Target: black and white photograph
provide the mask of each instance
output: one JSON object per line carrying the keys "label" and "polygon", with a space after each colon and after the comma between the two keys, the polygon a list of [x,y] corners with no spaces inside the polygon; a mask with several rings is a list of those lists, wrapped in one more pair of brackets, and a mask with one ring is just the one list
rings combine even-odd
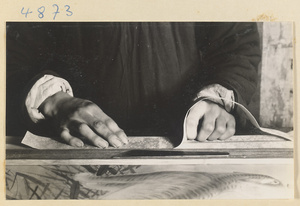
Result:
{"label": "black and white photograph", "polygon": [[6,21],[6,139],[5,192],[6,200],[41,200],[72,199],[83,200],[208,199],[294,199],[294,113],[293,106],[294,92],[293,81],[294,53],[293,22],[243,22],[159,21],[130,21],[48,22]]}

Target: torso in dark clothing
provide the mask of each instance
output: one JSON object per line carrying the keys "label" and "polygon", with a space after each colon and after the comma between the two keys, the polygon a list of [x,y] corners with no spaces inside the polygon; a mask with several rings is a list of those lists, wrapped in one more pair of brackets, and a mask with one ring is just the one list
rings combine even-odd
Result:
{"label": "torso in dark clothing", "polygon": [[[172,130],[181,130],[184,115],[188,108],[190,101],[206,82],[209,71],[207,67],[203,66],[199,50],[200,40],[205,43],[210,42],[204,38],[209,29],[207,24],[199,24],[196,28],[194,23],[163,23],[136,22],[126,23],[97,23],[33,23],[25,24],[19,23],[11,24],[8,29],[12,42],[8,41],[8,72],[10,74],[16,63],[18,69],[24,65],[24,61],[35,61],[23,69],[25,73],[36,74],[44,70],[51,70],[67,80],[71,84],[75,96],[93,101],[110,116],[125,130],[133,131],[143,130],[143,134],[151,133],[166,134]],[[18,50],[21,54],[19,66],[16,61],[10,50],[18,46],[21,41],[23,50]],[[13,92],[14,86],[13,82],[10,87]],[[20,80],[25,76],[20,75]],[[228,56],[223,55],[221,59]]]}

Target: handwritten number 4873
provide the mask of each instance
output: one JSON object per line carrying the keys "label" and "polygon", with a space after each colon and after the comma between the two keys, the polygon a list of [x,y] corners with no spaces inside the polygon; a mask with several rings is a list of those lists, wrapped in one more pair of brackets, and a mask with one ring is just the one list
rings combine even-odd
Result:
{"label": "handwritten number 4873", "polygon": [[[37,9],[38,14],[38,18],[43,19],[45,15],[46,7],[44,6],[42,6]],[[59,10],[59,6],[57,4],[53,4],[52,7],[56,10],[52,13],[53,15],[53,20],[55,20],[57,15],[57,14],[62,13]],[[68,5],[66,5],[64,6],[65,10],[65,15],[70,16],[74,15],[73,14],[72,10],[71,12],[71,7]],[[33,11],[31,11],[29,7],[26,12],[24,9],[24,6],[21,11],[21,14],[25,16],[25,18],[27,18],[29,14],[33,13]]]}

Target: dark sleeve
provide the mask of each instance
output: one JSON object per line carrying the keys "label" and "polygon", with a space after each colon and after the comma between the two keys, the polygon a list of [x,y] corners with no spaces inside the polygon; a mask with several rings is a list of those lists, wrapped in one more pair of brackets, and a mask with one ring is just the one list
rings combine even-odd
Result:
{"label": "dark sleeve", "polygon": [[33,126],[31,120],[28,115],[25,105],[25,99],[29,91],[35,82],[45,74],[51,74],[55,76],[59,76],[56,72],[49,70],[48,64],[50,60],[49,56],[46,57],[46,53],[45,48],[50,49],[47,45],[48,39],[47,30],[29,23],[7,23],[6,28],[6,96],[6,135],[23,135],[25,131]]}
{"label": "dark sleeve", "polygon": [[196,32],[197,42],[203,67],[206,69],[207,77],[205,81],[205,85],[216,83],[234,91],[236,101],[246,106],[248,105],[256,89],[258,77],[257,71],[261,58],[260,37],[257,28],[257,24],[252,22],[230,23],[226,23],[199,23],[196,27]]}
{"label": "dark sleeve", "polygon": [[35,82],[45,74],[49,74],[60,77],[68,81],[72,87],[74,95],[86,99],[90,99],[90,90],[86,89],[92,84],[86,80],[86,76],[83,70],[86,66],[87,59],[83,56],[87,51],[91,51],[90,47],[83,43],[87,38],[83,37],[81,28],[78,23],[34,22],[8,22],[6,26],[7,41],[6,42],[6,89],[6,127],[7,135],[22,135],[27,130],[34,131],[40,127],[43,131],[42,125],[36,125],[32,123],[27,113],[25,106],[25,99],[29,91]]}

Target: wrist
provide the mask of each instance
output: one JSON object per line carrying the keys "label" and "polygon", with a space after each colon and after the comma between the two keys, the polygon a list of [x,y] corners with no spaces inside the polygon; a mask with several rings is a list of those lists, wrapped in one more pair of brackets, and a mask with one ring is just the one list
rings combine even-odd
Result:
{"label": "wrist", "polygon": [[60,107],[64,102],[69,101],[69,100],[74,97],[71,96],[67,93],[60,91],[49,97],[45,99],[43,103],[38,108],[41,113],[47,118],[51,118],[55,116],[56,116]]}
{"label": "wrist", "polygon": [[234,90],[230,90],[218,84],[212,84],[205,87],[198,93],[196,99],[195,97],[194,101],[204,100],[212,102],[217,104],[223,107],[226,111],[230,113],[231,112],[234,110],[235,103],[235,95],[233,91]]}
{"label": "wrist", "polygon": [[[47,117],[43,115],[42,110],[45,114],[52,115],[52,114],[48,112],[48,107],[50,112],[55,105],[51,105],[49,104],[48,103],[46,108],[40,107],[43,102],[49,97],[59,92],[64,92],[72,96],[73,96],[72,88],[68,82],[62,78],[51,75],[45,74],[45,75],[36,81],[29,91],[25,100],[25,106],[29,117],[32,121],[33,123],[37,123],[42,120],[46,118]],[[57,95],[60,96],[62,95]]]}

